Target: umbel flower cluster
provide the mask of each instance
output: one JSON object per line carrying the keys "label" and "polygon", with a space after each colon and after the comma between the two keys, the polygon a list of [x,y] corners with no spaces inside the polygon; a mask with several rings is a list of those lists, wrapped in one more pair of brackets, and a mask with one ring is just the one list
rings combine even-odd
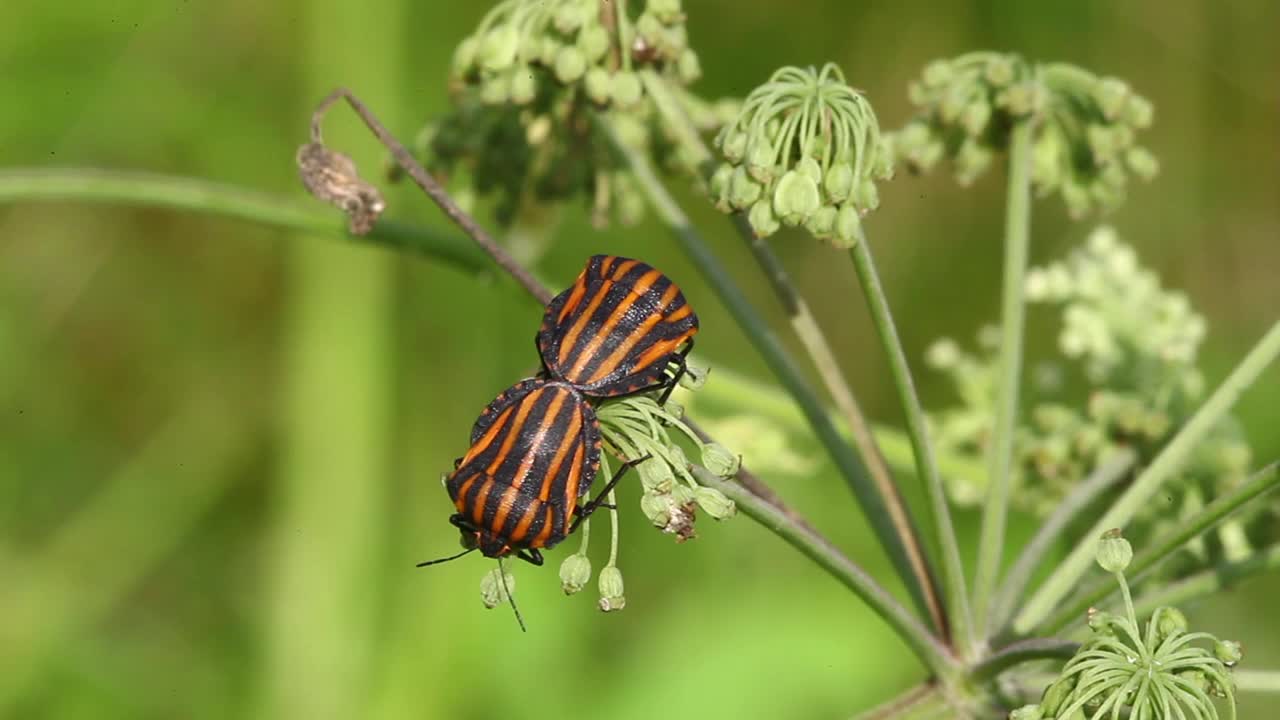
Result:
{"label": "umbel flower cluster", "polygon": [[879,201],[875,180],[893,176],[892,155],[882,143],[878,122],[868,101],[847,83],[839,67],[829,63],[821,69],[784,67],[748,95],[738,116],[721,130],[715,142],[724,160],[711,178],[711,191],[718,208],[725,212],[743,212],[756,235],[763,238],[777,232],[783,224],[803,227],[814,236],[845,248],[857,242],[861,215],[877,208]]}
{"label": "umbel flower cluster", "polygon": [[689,46],[681,0],[632,1],[635,16],[624,10],[627,4],[594,0],[507,0],[495,6],[454,52],[452,83],[455,110],[427,125],[419,134],[414,147],[431,173],[453,180],[468,175],[469,194],[455,182],[454,191],[462,197],[496,195],[495,215],[503,226],[512,223],[522,211],[583,193],[590,201],[594,223],[604,227],[613,217],[629,225],[643,216],[644,202],[633,178],[593,120],[594,113],[609,113],[622,142],[662,159],[674,149],[654,120],[653,102],[645,87],[646,79],[668,83],[673,94],[700,129],[709,132],[719,127],[733,106],[726,109],[704,102],[683,88],[701,75],[698,57]]}
{"label": "umbel flower cluster", "polygon": [[1032,183],[1041,195],[1059,193],[1072,217],[1081,217],[1096,209],[1113,209],[1123,201],[1130,173],[1148,181],[1158,171],[1156,157],[1135,142],[1138,132],[1151,126],[1154,106],[1119,79],[1099,76],[1065,63],[1031,64],[1017,55],[976,51],[953,59],[931,62],[909,89],[910,100],[919,110],[918,116],[893,135],[893,148],[898,159],[914,171],[928,172],[946,157],[951,160],[957,182],[970,184],[988,170],[997,154],[1008,149],[1012,127],[1019,123],[1033,123]]}
{"label": "umbel flower cluster", "polygon": [[1102,568],[1115,576],[1124,599],[1125,613],[1121,615],[1099,610],[1091,611],[1088,620],[1091,635],[1066,665],[1058,679],[1049,685],[1039,703],[1016,709],[1010,716],[1011,720],[1083,720],[1087,718],[1123,717],[1152,720],[1171,718],[1215,720],[1220,716],[1214,697],[1226,699],[1230,718],[1235,718],[1235,686],[1230,669],[1243,658],[1240,643],[1221,640],[1205,632],[1190,632],[1185,615],[1174,607],[1159,607],[1147,621],[1144,629],[1137,619],[1124,571],[1133,557],[1132,547],[1116,530],[1106,534],[1099,544],[1097,559]]}
{"label": "umbel flower cluster", "polygon": [[[1163,289],[1154,273],[1139,266],[1132,248],[1120,242],[1112,228],[1101,227],[1065,260],[1029,272],[1026,288],[1027,300],[1058,309],[1062,322],[1057,344],[1062,359],[1039,366],[1034,404],[1016,438],[1018,484],[1014,502],[1037,515],[1047,515],[1071,490],[1123,448],[1137,452],[1136,465],[1145,463],[1198,406],[1204,395],[1204,381],[1197,364],[1197,352],[1206,332],[1204,318],[1194,311],[1184,293]],[[951,377],[962,402],[932,416],[940,449],[981,459],[990,431],[997,368],[997,339],[992,332],[980,333],[981,355],[968,354],[951,340],[941,340],[928,351],[927,363]],[[1213,495],[1224,493],[1246,480],[1252,455],[1235,422],[1228,419],[1203,443],[1178,482],[1170,483],[1176,505],[1139,516],[1151,531],[1160,529],[1160,523],[1177,522],[1178,512],[1194,512]],[[1230,520],[1218,531],[1227,557],[1241,557],[1250,550],[1239,520]],[[985,487],[968,478],[950,477],[948,489],[956,503],[972,506],[985,497]],[[1072,403],[1065,390],[1087,386],[1086,402]]]}

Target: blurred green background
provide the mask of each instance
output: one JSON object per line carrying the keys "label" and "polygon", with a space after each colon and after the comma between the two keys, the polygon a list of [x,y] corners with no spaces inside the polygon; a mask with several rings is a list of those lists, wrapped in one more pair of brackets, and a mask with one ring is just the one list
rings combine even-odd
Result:
{"label": "blurred green background", "polygon": [[[530,633],[520,636],[507,610],[483,611],[476,583],[490,564],[473,559],[417,572],[412,565],[457,547],[439,475],[462,450],[473,417],[496,392],[533,369],[537,310],[508,282],[474,278],[434,262],[197,215],[73,204],[0,205],[0,718],[162,718],[845,717],[917,682],[922,672],[888,630],[835,582],[746,518],[704,527],[698,541],[679,546],[650,529],[624,486],[622,556],[629,608],[607,617],[594,609],[594,592],[564,598],[555,571],[566,550],[551,552],[547,568],[515,567]],[[1219,380],[1280,311],[1280,45],[1280,4],[1263,0],[1004,2],[687,0],[691,34],[707,74],[697,89],[709,96],[743,93],[780,65],[836,61],[871,98],[886,128],[906,120],[905,85],[928,60],[980,48],[1015,50],[1124,77],[1157,105],[1157,121],[1146,142],[1162,160],[1162,175],[1111,219],[1170,286],[1183,288],[1211,322],[1204,366]],[[26,2],[0,2],[0,166],[96,166],[182,173],[300,197],[292,159],[314,102],[336,84],[352,86],[403,139],[447,102],[442,86],[453,45],[479,20],[489,2],[381,0]],[[912,358],[939,334],[965,338],[996,314],[1003,182],[996,172],[964,192],[942,174],[891,183],[868,227]],[[767,371],[660,226],[593,232],[581,207],[569,208],[539,271],[555,285],[565,285],[594,251],[641,256],[676,277],[703,319],[698,350],[709,363],[769,380]],[[813,242],[784,234],[775,241],[838,346],[859,397],[876,419],[899,420],[849,269]],[[783,493],[881,579],[891,575],[841,484],[824,463],[807,476],[771,478]],[[1274,606],[1280,578],[1269,577],[1194,609],[1193,624],[1246,642],[1250,666],[1280,665]],[[1239,404],[1260,462],[1280,455],[1275,425],[1280,379],[1274,370]],[[775,322],[778,309],[727,223],[684,193],[711,240]],[[1068,223],[1057,199],[1035,204],[1034,261],[1055,258],[1082,238],[1090,225]],[[371,169],[383,154],[343,109],[328,123],[326,138]],[[389,195],[394,218],[444,224],[426,200],[400,187]],[[1041,352],[1052,344],[1051,316],[1032,313],[1031,334]],[[947,387],[927,374],[920,379],[927,404],[948,402]],[[1244,699],[1242,718],[1272,717],[1257,697]],[[976,517],[960,516],[970,556]],[[797,437],[794,450],[815,457],[818,449]]]}

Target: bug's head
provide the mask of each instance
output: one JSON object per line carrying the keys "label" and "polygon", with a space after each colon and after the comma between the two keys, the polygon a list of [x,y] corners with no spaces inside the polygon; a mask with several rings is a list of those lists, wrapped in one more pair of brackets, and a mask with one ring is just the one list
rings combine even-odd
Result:
{"label": "bug's head", "polygon": [[508,542],[486,529],[478,527],[468,518],[459,512],[450,517],[451,524],[460,529],[462,546],[470,550],[479,549],[484,556],[492,558],[500,558],[509,555],[513,551]]}

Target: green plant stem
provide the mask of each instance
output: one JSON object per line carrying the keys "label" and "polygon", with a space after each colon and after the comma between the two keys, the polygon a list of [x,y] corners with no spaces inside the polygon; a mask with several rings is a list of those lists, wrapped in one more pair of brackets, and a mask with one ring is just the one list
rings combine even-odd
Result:
{"label": "green plant stem", "polygon": [[935,683],[923,683],[908,690],[890,701],[855,716],[854,720],[967,720],[968,716],[958,716],[940,687]]}
{"label": "green plant stem", "polygon": [[1005,670],[1023,663],[1047,659],[1070,659],[1078,650],[1081,644],[1074,642],[1052,638],[1034,638],[1013,643],[994,652],[975,665],[969,672],[969,678],[975,682],[984,682],[994,679]]}
{"label": "green plant stem", "polygon": [[1030,542],[1026,545],[1003,582],[994,602],[991,626],[994,630],[1002,628],[1016,608],[1017,600],[1023,596],[1035,570],[1041,566],[1052,548],[1073,520],[1086,509],[1106,490],[1112,487],[1130,472],[1137,460],[1137,452],[1125,447],[1096,469],[1085,481],[1074,488],[1058,505],[1054,512],[1046,519]]}
{"label": "green plant stem", "polygon": [[[912,528],[895,525],[884,498],[871,480],[857,455],[841,436],[813,389],[779,339],[764,321],[738,285],[726,271],[657,176],[647,158],[620,141],[608,117],[598,115],[598,121],[618,152],[622,154],[657,214],[673,233],[697,268],[804,413],[810,425],[850,488],[916,605],[926,617],[933,617],[940,604],[918,547],[918,539],[911,535]],[[909,550],[914,545],[918,552]]]}
{"label": "green plant stem", "polygon": [[1280,544],[1276,544],[1235,562],[1223,563],[1142,595],[1135,602],[1136,613],[1145,617],[1161,606],[1180,606],[1214,594],[1246,578],[1263,573],[1280,570]]}
{"label": "green plant stem", "polygon": [[1024,635],[1042,623],[1069,592],[1075,588],[1092,563],[1097,540],[1107,529],[1124,526],[1182,466],[1203,439],[1229,411],[1241,395],[1280,354],[1280,322],[1276,322],[1229,376],[1119,498],[1083,537],[1067,558],[1037,591],[1016,618],[1013,628],[1016,634]]}
{"label": "green plant stem", "polygon": [[[1151,542],[1146,549],[1135,555],[1125,573],[1136,580],[1193,539],[1217,526],[1245,504],[1277,488],[1280,484],[1280,465],[1273,464],[1253,475],[1248,481],[1226,494],[1216,499],[1193,516],[1176,524],[1176,529]],[[1056,633],[1084,616],[1089,607],[1098,606],[1115,592],[1116,583],[1101,581],[1079,593],[1076,599],[1038,626],[1036,634],[1041,635]]]}
{"label": "green plant stem", "polygon": [[1231,673],[1238,689],[1247,692],[1280,693],[1280,670],[1266,670],[1236,669]]}
{"label": "green plant stem", "polygon": [[859,224],[857,241],[850,252],[875,328],[885,354],[904,414],[916,464],[916,473],[928,496],[928,518],[934,530],[938,552],[942,560],[942,574],[953,644],[970,650],[974,648],[968,597],[958,541],[954,528],[947,499],[928,432],[925,417],[916,390],[910,368],[898,334],[884,290],[874,263],[867,237]]}
{"label": "green plant stem", "polygon": [[1002,562],[1009,501],[1013,480],[1013,445],[1017,418],[1022,359],[1025,304],[1025,277],[1028,260],[1031,216],[1030,183],[1033,126],[1030,120],[1016,122],[1011,133],[1006,206],[1000,359],[993,433],[988,451],[989,489],[983,510],[979,549],[974,582],[974,610],[977,629],[985,634]]}
{"label": "green plant stem", "polygon": [[153,207],[202,213],[238,219],[269,227],[312,235],[325,235],[412,252],[438,259],[468,272],[489,272],[490,266],[482,251],[465,236],[432,228],[405,225],[382,219],[371,233],[363,236],[350,234],[339,212],[314,202],[249,190],[201,179],[140,172],[86,168],[18,168],[0,170],[0,205],[22,202],[74,202]]}
{"label": "green plant stem", "polygon": [[959,671],[959,666],[951,654],[910,611],[900,604],[863,569],[850,560],[824,538],[793,522],[789,518],[736,483],[724,480],[701,468],[694,468],[697,478],[701,484],[719,490],[736,503],[739,509],[772,531],[815,562],[857,595],[899,635],[926,666],[938,677],[944,680],[953,679]]}

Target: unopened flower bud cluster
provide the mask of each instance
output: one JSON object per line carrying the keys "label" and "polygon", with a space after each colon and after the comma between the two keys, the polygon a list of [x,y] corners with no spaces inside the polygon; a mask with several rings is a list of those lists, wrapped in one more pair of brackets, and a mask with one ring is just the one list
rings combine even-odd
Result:
{"label": "unopened flower bud cluster", "polygon": [[423,128],[415,148],[430,171],[453,180],[463,175],[478,196],[497,195],[495,216],[505,226],[517,220],[522,210],[584,193],[598,227],[615,220],[632,225],[640,220],[646,205],[631,173],[625,169],[591,115],[608,113],[624,143],[658,157],[675,145],[664,140],[641,74],[654,72],[704,132],[718,129],[732,108],[704,102],[682,87],[697,79],[701,71],[697,56],[689,46],[681,0],[633,0],[629,7],[639,15],[620,17],[619,4],[594,0],[506,0],[496,5],[454,52],[452,77],[455,110]]}
{"label": "unopened flower bud cluster", "polygon": [[[1203,400],[1204,382],[1196,364],[1198,349],[1206,334],[1205,320],[1191,308],[1185,294],[1163,288],[1154,273],[1140,266],[1132,248],[1122,243],[1110,227],[1096,231],[1063,261],[1029,271],[1026,288],[1028,302],[1054,307],[1060,314],[1059,357],[1051,361],[1057,381],[1052,387],[1032,388],[1032,401],[1015,436],[1017,482],[1013,502],[1038,516],[1048,515],[1071,490],[1125,447],[1138,453],[1137,467],[1147,464]],[[982,461],[990,434],[998,366],[998,336],[989,331],[982,333],[979,352],[971,355],[950,339],[937,342],[926,355],[927,364],[949,376],[961,402],[931,415],[940,450]],[[1252,454],[1235,421],[1229,418],[1212,430],[1183,471],[1181,481],[1169,483],[1171,502],[1149,507],[1137,517],[1146,531],[1156,531],[1244,481],[1251,468]],[[982,501],[987,490],[981,478],[948,477],[948,492],[957,504],[972,506]],[[1240,527],[1247,518],[1230,520],[1217,532],[1229,556],[1239,556],[1250,549]],[[1088,390],[1083,399],[1061,389],[1082,383]]]}
{"label": "unopened flower bud cluster", "polygon": [[855,244],[862,216],[879,205],[875,181],[893,176],[892,155],[882,142],[876,118],[866,98],[848,85],[838,67],[829,63],[821,69],[786,67],[748,95],[736,120],[722,128],[715,143],[724,160],[711,178],[710,190],[718,208],[724,212],[743,212],[757,237],[771,236],[784,225],[803,227],[812,235],[842,248]]}
{"label": "unopened flower bud cluster", "polygon": [[1154,155],[1136,143],[1136,135],[1150,126],[1153,118],[1153,105],[1118,78],[1098,77],[1076,66],[1059,63],[1033,65],[1014,54],[978,52],[930,63],[909,89],[910,101],[920,110],[917,117],[892,135],[896,158],[917,172],[928,172],[945,159],[950,159],[957,182],[966,185],[975,181],[991,167],[997,155],[1008,149],[1011,127],[1020,122],[1033,122],[1032,183],[1041,195],[1059,193],[1072,217],[1081,217],[1096,209],[1110,209],[1123,202],[1130,174],[1149,181],[1159,169]]}

